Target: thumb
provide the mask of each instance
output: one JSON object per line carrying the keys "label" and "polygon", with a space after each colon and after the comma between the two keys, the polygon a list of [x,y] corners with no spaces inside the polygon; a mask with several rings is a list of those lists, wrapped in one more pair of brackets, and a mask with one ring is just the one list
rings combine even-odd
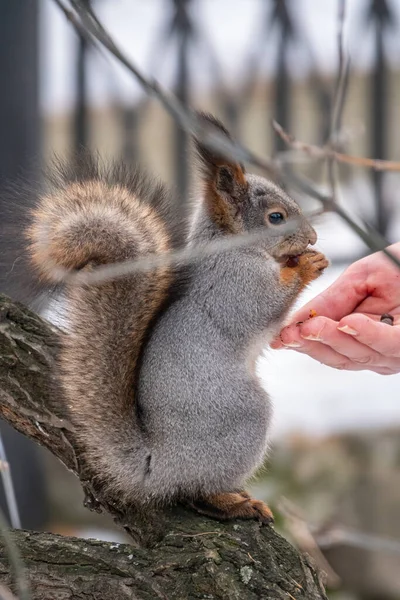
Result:
{"label": "thumb", "polygon": [[[362,263],[356,263],[350,267],[330,286],[324,291],[306,304],[291,317],[288,327],[297,323],[305,321],[313,316],[323,316],[338,322],[344,317],[352,313],[368,294],[367,287],[367,270]],[[270,344],[271,348],[278,349],[284,347],[278,335]]]}
{"label": "thumb", "polygon": [[367,274],[365,268],[355,269],[354,265],[348,269],[328,288],[305,305],[292,316],[291,323],[307,320],[311,316],[324,316],[336,321],[353,312],[360,303],[365,299],[368,294],[367,287]]}

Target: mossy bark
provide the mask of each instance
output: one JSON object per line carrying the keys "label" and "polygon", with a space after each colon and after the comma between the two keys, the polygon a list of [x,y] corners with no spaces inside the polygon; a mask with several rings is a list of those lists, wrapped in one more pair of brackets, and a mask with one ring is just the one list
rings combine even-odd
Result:
{"label": "mossy bark", "polygon": [[[118,523],[132,536],[132,545],[118,544],[61,537],[51,534],[16,531],[10,533],[22,556],[33,599],[42,600],[92,598],[98,600],[170,598],[175,600],[201,598],[236,600],[241,599],[295,599],[320,600],[326,597],[319,575],[306,557],[302,556],[271,527],[254,522],[235,521],[223,523],[199,516],[180,506],[145,514],[135,512],[132,507],[119,505],[114,498],[93,487],[88,470],[82,461],[73,428],[65,413],[52,376],[61,333],[27,309],[0,295],[0,415],[19,431],[46,447],[79,477],[86,494],[89,508],[110,512]],[[17,591],[15,576],[10,565],[8,549],[0,542],[0,581]]]}

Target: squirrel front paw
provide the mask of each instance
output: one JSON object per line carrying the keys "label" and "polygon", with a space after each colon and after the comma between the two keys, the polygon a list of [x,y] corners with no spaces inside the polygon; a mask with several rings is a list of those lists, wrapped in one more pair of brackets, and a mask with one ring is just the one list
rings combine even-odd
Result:
{"label": "squirrel front paw", "polygon": [[299,256],[289,258],[281,269],[281,281],[287,285],[300,279],[302,287],[304,287],[312,281],[318,278],[329,264],[329,262],[325,256],[320,252],[309,249]]}

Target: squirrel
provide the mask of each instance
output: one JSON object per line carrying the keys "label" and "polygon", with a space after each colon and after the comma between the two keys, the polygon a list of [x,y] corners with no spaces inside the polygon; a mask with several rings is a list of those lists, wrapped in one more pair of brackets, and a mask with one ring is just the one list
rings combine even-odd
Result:
{"label": "squirrel", "polygon": [[[182,242],[177,233],[175,203],[162,185],[150,180],[140,172],[117,167],[107,169],[89,161],[80,174],[59,166],[53,180],[55,187],[38,198],[25,233],[29,259],[40,280],[52,284],[57,278],[57,268],[73,272],[145,256],[157,256],[181,246],[199,248],[230,235],[268,230],[274,237],[254,238],[254,242],[200,258],[182,272],[171,263],[97,284],[66,284],[68,332],[63,338],[59,362],[61,388],[85,458],[96,482],[111,491],[116,498],[143,507],[184,501],[200,513],[219,519],[255,518],[266,524],[273,518],[269,507],[243,490],[247,480],[262,463],[266,453],[271,410],[269,397],[256,376],[255,363],[263,347],[278,333],[287,313],[304,287],[319,276],[329,263],[323,254],[308,247],[315,244],[318,237],[295,201],[270,180],[246,172],[244,166],[195,141],[203,186]],[[230,134],[216,117],[202,113],[203,123],[231,139]],[[294,217],[296,225],[289,231],[279,233],[277,226]]]}

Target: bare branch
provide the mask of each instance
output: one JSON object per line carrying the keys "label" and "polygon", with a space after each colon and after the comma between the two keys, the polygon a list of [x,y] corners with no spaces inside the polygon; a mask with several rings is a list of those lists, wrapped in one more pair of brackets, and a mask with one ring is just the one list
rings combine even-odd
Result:
{"label": "bare branch", "polygon": [[7,506],[12,528],[20,528],[21,526],[20,518],[15,494],[12,476],[4,445],[3,442],[1,432],[0,435],[0,470]]}
{"label": "bare branch", "polygon": [[3,544],[6,548],[14,575],[16,584],[15,587],[17,588],[19,596],[19,600],[30,600],[31,594],[30,585],[27,578],[23,562],[17,545],[16,545],[12,535],[11,535],[5,518],[0,510],[0,536],[3,540]]}
{"label": "bare branch", "polygon": [[[58,282],[82,284],[96,284],[122,277],[135,272],[143,272],[173,264],[181,266],[195,262],[207,257],[251,245],[258,241],[270,240],[270,244],[264,248],[271,250],[276,244],[275,239],[285,234],[295,230],[299,222],[299,218],[293,217],[283,224],[275,226],[273,230],[263,228],[254,232],[225,236],[224,238],[209,242],[205,245],[191,245],[175,251],[167,252],[158,255],[150,254],[137,259],[95,267],[90,271],[83,271],[73,272],[54,266],[52,270],[53,276]],[[323,214],[324,210],[317,210],[305,216],[311,220]],[[46,244],[47,240],[43,239],[42,244]]]}
{"label": "bare branch", "polygon": [[293,149],[301,152],[313,159],[319,159],[334,158],[337,162],[358,167],[370,168],[379,171],[389,171],[400,172],[400,161],[394,161],[375,159],[350,155],[338,152],[328,145],[322,147],[297,140],[294,136],[290,134],[276,121],[272,121],[272,125],[275,131],[288,146]]}
{"label": "bare branch", "polygon": [[353,530],[337,525],[315,534],[315,540],[321,548],[328,548],[339,545],[348,545],[373,551],[381,553],[382,552],[400,555],[400,541],[375,535],[368,533]]}
{"label": "bare branch", "polygon": [[[63,334],[27,309],[0,295],[0,415],[23,434],[45,446],[79,477],[85,492],[93,495],[87,505],[110,513],[121,526],[146,548],[141,548],[133,543],[120,545],[25,531],[6,531],[7,544],[0,539],[0,571],[2,584],[15,587],[15,565],[11,553],[17,546],[32,588],[32,600],[48,598],[101,598],[105,600],[175,598],[179,588],[181,598],[195,597],[201,589],[201,595],[211,597],[256,597],[286,599],[291,595],[299,600],[327,600],[316,569],[270,526],[261,526],[255,521],[221,522],[198,515],[183,506],[154,507],[141,510],[121,501],[117,492],[95,488],[90,473],[83,463],[78,441],[72,428],[60,428],[60,418],[66,411],[61,394],[54,386],[54,369],[59,341]],[[28,600],[22,591],[22,578],[20,569],[16,593],[20,600]]]}
{"label": "bare branch", "polygon": [[346,0],[339,0],[338,11],[338,22],[337,38],[338,58],[338,71],[335,88],[331,119],[330,134],[330,143],[334,145],[337,141],[337,136],[341,128],[341,123],[347,86],[349,70],[349,59],[345,57],[344,46],[344,29],[346,13]]}
{"label": "bare branch", "polygon": [[[249,163],[262,169],[271,177],[291,180],[299,190],[322,202],[325,210],[333,210],[359,235],[371,250],[384,250],[388,256],[400,267],[400,261],[385,250],[388,243],[376,233],[367,228],[363,230],[355,222],[342,208],[338,207],[333,196],[327,197],[321,193],[307,180],[298,176],[289,175],[278,161],[272,161],[258,156],[241,144],[232,142],[213,127],[205,127],[194,112],[188,109],[171,93],[166,93],[156,81],[146,78],[136,66],[128,59],[105,29],[89,5],[78,0],[70,0],[79,19],[69,11],[61,0],[55,0],[68,19],[81,32],[83,28],[87,37],[96,47],[100,45],[105,48],[132,73],[149,95],[155,97],[175,120],[181,125],[186,132],[194,136],[205,145],[235,160]],[[120,276],[129,272],[128,267],[114,264],[109,266],[99,268],[108,270],[107,278],[113,278],[113,272]],[[63,281],[67,274],[59,271],[55,274]],[[188,256],[183,257],[184,261],[192,259]],[[96,277],[94,269],[90,277]],[[137,268],[131,263],[130,269]],[[144,269],[143,264],[139,268]]]}

